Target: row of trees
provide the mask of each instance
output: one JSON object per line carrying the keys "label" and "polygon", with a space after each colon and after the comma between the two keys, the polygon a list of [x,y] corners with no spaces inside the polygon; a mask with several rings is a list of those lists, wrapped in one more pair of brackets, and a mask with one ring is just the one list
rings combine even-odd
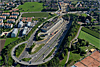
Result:
{"label": "row of trees", "polygon": [[83,8],[85,9],[79,8],[77,8],[73,9],[69,8],[69,11],[88,11],[90,9],[88,8]]}

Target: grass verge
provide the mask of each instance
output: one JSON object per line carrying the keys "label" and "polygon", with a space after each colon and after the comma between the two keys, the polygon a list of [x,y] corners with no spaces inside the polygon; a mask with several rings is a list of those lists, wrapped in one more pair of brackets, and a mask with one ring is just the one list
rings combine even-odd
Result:
{"label": "grass verge", "polygon": [[22,61],[26,61],[26,62],[30,60],[32,58],[23,58]]}
{"label": "grass verge", "polygon": [[34,52],[31,52],[31,54],[33,54],[39,51],[45,44],[41,44],[40,46],[36,47]]}
{"label": "grass verge", "polygon": [[20,57],[19,56],[22,52],[24,49],[26,44],[21,44],[23,45],[18,46],[15,51],[16,57]]}

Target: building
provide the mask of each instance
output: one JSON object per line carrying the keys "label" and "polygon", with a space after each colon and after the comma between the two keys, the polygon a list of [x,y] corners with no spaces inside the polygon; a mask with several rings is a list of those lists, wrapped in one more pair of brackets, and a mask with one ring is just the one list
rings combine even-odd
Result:
{"label": "building", "polygon": [[3,19],[0,19],[0,23],[3,23]]}
{"label": "building", "polygon": [[6,16],[0,16],[0,19],[6,20]]}
{"label": "building", "polygon": [[10,12],[20,11],[18,10],[20,9],[14,9],[10,10]]}
{"label": "building", "polygon": [[3,6],[4,4],[4,2],[0,2],[0,6]]}
{"label": "building", "polygon": [[18,29],[19,28],[23,27],[23,22],[21,20],[18,25]]}
{"label": "building", "polygon": [[17,16],[10,16],[10,19],[17,19]]}
{"label": "building", "polygon": [[22,33],[23,36],[26,35],[28,28],[29,27],[24,27],[24,29]]}
{"label": "building", "polygon": [[4,25],[4,23],[0,23],[0,27],[3,27]]}
{"label": "building", "polygon": [[90,11],[94,11],[96,9],[94,8],[90,8]]}
{"label": "building", "polygon": [[86,19],[85,23],[90,23],[89,19]]}
{"label": "building", "polygon": [[9,25],[9,23],[5,23],[5,26],[3,27],[8,28],[12,28],[13,26],[14,25],[10,23]]}
{"label": "building", "polygon": [[15,23],[15,19],[7,19],[7,23]]}
{"label": "building", "polygon": [[[56,20],[48,21],[49,22],[45,24],[41,29],[42,32],[47,32],[47,33],[57,28],[63,21],[62,17],[61,19],[58,20],[58,19],[55,21]],[[54,21],[56,22],[51,22]]]}
{"label": "building", "polygon": [[20,12],[12,12],[12,15],[17,15],[18,17],[19,13]]}
{"label": "building", "polygon": [[11,37],[16,37],[18,32],[18,29],[16,27],[11,34]]}
{"label": "building", "polygon": [[29,28],[31,26],[31,22],[28,22],[27,25]]}
{"label": "building", "polygon": [[10,13],[2,13],[2,16],[10,16]]}

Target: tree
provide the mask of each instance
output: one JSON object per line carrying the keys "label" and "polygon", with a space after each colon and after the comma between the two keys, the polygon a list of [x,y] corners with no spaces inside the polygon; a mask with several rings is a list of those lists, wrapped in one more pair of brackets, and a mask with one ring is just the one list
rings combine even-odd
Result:
{"label": "tree", "polygon": [[86,46],[89,46],[89,42],[87,40],[86,42]]}
{"label": "tree", "polygon": [[61,56],[64,60],[64,53],[62,53]]}
{"label": "tree", "polygon": [[64,49],[64,54],[67,55],[68,51],[67,49]]}
{"label": "tree", "polygon": [[92,18],[90,17],[92,16],[87,16],[86,19],[89,19],[90,22]]}
{"label": "tree", "polygon": [[74,50],[76,49],[75,45],[71,45],[71,49]]}
{"label": "tree", "polygon": [[78,48],[78,52],[81,54],[82,51],[81,48]]}

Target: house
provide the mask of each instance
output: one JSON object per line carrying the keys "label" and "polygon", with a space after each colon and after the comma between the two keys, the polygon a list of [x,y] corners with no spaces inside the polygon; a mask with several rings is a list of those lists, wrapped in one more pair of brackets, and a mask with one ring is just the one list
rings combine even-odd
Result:
{"label": "house", "polygon": [[28,22],[27,25],[29,28],[31,26],[31,22]]}
{"label": "house", "polygon": [[10,23],[9,25],[9,23],[5,23],[5,26],[3,27],[8,28],[12,28],[13,26],[14,25]]}
{"label": "house", "polygon": [[12,8],[10,7],[6,7],[6,10],[10,10]]}
{"label": "house", "polygon": [[78,7],[82,7],[82,4],[79,4]]}
{"label": "house", "polygon": [[11,37],[16,37],[18,32],[18,29],[16,27],[11,34]]}
{"label": "house", "polygon": [[17,19],[17,16],[10,16],[10,19]]}
{"label": "house", "polygon": [[3,6],[4,4],[4,2],[0,2],[0,6]]}
{"label": "house", "polygon": [[32,20],[26,20],[26,22],[32,22]]}
{"label": "house", "polygon": [[11,5],[8,3],[6,3],[6,6]]}
{"label": "house", "polygon": [[4,23],[0,23],[0,27],[3,27],[4,25]]}
{"label": "house", "polygon": [[96,9],[94,8],[90,8],[90,11],[94,11]]}
{"label": "house", "polygon": [[81,9],[85,9],[85,7],[78,7]]}
{"label": "house", "polygon": [[89,19],[86,19],[85,23],[90,23]]}
{"label": "house", "polygon": [[100,11],[93,11],[96,13],[100,13]]}
{"label": "house", "polygon": [[3,19],[0,19],[0,23],[3,23]]}
{"label": "house", "polygon": [[12,15],[17,15],[18,17],[19,13],[20,12],[12,12]]}
{"label": "house", "polygon": [[10,16],[10,13],[2,13],[2,16]]}
{"label": "house", "polygon": [[100,8],[97,9],[100,11]]}
{"label": "house", "polygon": [[15,23],[15,19],[7,19],[7,23]]}
{"label": "house", "polygon": [[23,36],[26,35],[28,28],[29,27],[24,27],[24,29],[22,33]]}
{"label": "house", "polygon": [[99,22],[97,21],[93,21],[94,24]]}
{"label": "house", "polygon": [[6,16],[0,16],[0,19],[6,20]]}
{"label": "house", "polygon": [[23,22],[21,20],[18,25],[18,29],[19,28],[23,27]]}
{"label": "house", "polygon": [[14,9],[10,10],[10,12],[20,11],[18,10],[20,9]]}

